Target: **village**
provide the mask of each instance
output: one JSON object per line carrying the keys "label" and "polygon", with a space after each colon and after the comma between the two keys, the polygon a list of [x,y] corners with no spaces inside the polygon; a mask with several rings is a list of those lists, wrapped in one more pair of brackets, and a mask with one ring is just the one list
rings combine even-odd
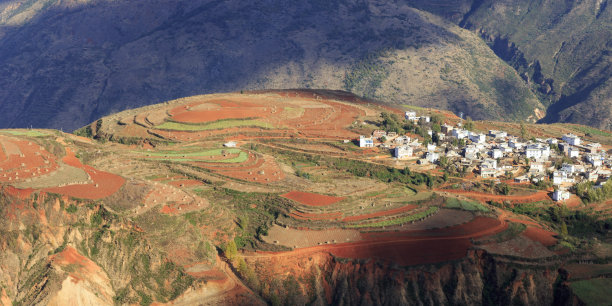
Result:
{"label": "village", "polygon": [[570,198],[571,193],[576,191],[579,183],[591,182],[592,189],[602,188],[610,179],[612,172],[612,158],[599,143],[586,143],[578,136],[570,133],[563,135],[561,139],[553,138],[542,139],[533,137],[527,139],[526,135],[518,136],[499,130],[490,130],[486,133],[472,131],[471,124],[462,120],[453,126],[445,123],[433,122],[431,116],[419,116],[413,111],[405,111],[404,124],[415,126],[422,131],[427,131],[425,137],[412,137],[393,131],[381,129],[375,130],[369,137],[361,135],[358,140],[359,147],[364,148],[378,147],[389,152],[397,163],[404,162],[406,166],[415,164],[442,171],[447,175],[456,176],[467,176],[471,174],[477,178],[491,180],[498,183],[503,179],[519,184],[531,184],[553,188],[552,197],[553,201],[564,201]]}

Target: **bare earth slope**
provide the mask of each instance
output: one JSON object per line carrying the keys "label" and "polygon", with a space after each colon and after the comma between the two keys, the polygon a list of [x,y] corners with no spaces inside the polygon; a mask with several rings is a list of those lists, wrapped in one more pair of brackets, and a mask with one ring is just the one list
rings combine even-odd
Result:
{"label": "bare earth slope", "polygon": [[478,119],[520,120],[540,118],[533,111],[545,109],[514,70],[498,58],[478,36],[438,17],[416,10],[399,1],[315,1],[299,2],[271,1],[175,1],[165,0],[143,1],[39,1],[4,1],[1,7],[0,70],[0,127],[46,127],[74,129],[107,114],[121,110],[197,94],[271,88],[315,88],[344,89],[365,96],[402,104],[436,107],[464,113]]}

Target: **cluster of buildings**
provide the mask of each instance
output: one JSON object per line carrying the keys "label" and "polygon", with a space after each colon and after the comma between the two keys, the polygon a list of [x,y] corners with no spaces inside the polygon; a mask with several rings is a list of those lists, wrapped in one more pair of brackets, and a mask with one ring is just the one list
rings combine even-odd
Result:
{"label": "cluster of buildings", "polygon": [[[468,131],[459,124],[455,126],[444,124],[438,134],[438,144],[425,144],[407,136],[378,130],[370,137],[360,136],[359,147],[374,147],[376,139],[385,141],[377,141],[376,145],[391,150],[397,160],[416,159],[421,164],[437,164],[442,156],[446,157],[448,164],[469,173],[473,172],[484,178],[513,177],[516,183],[536,183],[549,180],[555,185],[554,200],[563,200],[569,197],[567,188],[583,180],[589,180],[600,186],[610,178],[612,171],[612,157],[605,152],[600,144],[596,143],[583,144],[582,140],[574,134],[568,134],[559,139],[555,138],[523,140],[504,131],[490,130],[487,134]],[[426,122],[430,120],[423,120],[413,112],[406,112],[405,120]],[[559,166],[561,160],[567,161]],[[429,130],[429,136],[434,134]],[[453,139],[464,140],[459,142]]]}

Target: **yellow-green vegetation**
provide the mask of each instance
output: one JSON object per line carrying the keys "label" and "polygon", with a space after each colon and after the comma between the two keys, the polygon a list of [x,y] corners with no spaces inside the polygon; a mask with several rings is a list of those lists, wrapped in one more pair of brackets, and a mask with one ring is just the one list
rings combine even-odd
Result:
{"label": "yellow-green vegetation", "polygon": [[488,212],[489,210],[488,208],[479,203],[471,201],[464,200],[460,200],[456,198],[448,198],[446,201],[446,208],[459,209],[470,211],[475,211]]}
{"label": "yellow-green vegetation", "polygon": [[376,227],[380,227],[398,225],[419,220],[427,217],[436,213],[440,209],[436,206],[431,206],[426,210],[415,214],[394,219],[386,220],[373,223],[358,224],[346,226],[349,228],[361,228]]}
{"label": "yellow-green vegetation", "polygon": [[612,286],[612,279],[602,278],[596,278],[598,279],[585,280],[574,282],[570,284],[573,293],[577,295],[579,299],[587,305],[610,305],[610,296],[607,294]]}
{"label": "yellow-green vegetation", "polygon": [[231,119],[229,120],[223,120],[215,121],[210,123],[202,124],[189,124],[171,121],[167,121],[155,127],[158,129],[164,130],[183,131],[200,131],[211,130],[224,129],[236,127],[256,127],[260,128],[269,129],[275,128],[275,126],[267,122],[261,121],[262,120],[250,119],[243,120],[237,119]]}
{"label": "yellow-green vegetation", "polygon": [[37,137],[48,136],[49,134],[36,130],[28,130],[22,129],[20,130],[3,130],[2,133],[18,136]]}
{"label": "yellow-green vegetation", "polygon": [[[146,154],[152,157],[163,157],[163,158],[155,160],[159,160],[181,162],[187,162],[194,161],[216,163],[240,163],[245,162],[248,158],[248,154],[245,152],[235,148],[231,148],[227,149],[216,149],[204,151],[194,152],[169,151],[163,152],[136,152],[142,154]],[[213,160],[207,160],[197,159],[193,157],[198,157],[219,156],[225,153],[234,154],[238,154],[238,156],[232,158]]]}

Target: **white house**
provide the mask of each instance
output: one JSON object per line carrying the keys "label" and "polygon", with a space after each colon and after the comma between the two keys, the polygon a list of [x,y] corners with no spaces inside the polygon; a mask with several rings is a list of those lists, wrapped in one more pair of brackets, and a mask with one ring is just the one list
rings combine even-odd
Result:
{"label": "white house", "polygon": [[482,168],[481,166],[480,173],[481,177],[484,178],[493,178],[497,177],[497,170],[493,168]]}
{"label": "white house", "polygon": [[593,165],[593,167],[599,167],[603,165],[603,160],[604,160],[603,156],[602,156],[598,154],[587,154],[586,157],[587,161]]}
{"label": "white house", "polygon": [[575,147],[570,147],[568,150],[568,154],[567,152],[568,157],[572,158],[575,157],[579,157],[580,153],[579,149]]}
{"label": "white house", "polygon": [[575,146],[580,145],[581,139],[577,136],[573,134],[569,133],[571,134],[567,134],[562,137],[562,140],[570,144]]}
{"label": "white house", "polygon": [[576,166],[577,165],[572,164],[564,163],[560,169],[560,171],[565,172],[569,174],[572,174],[577,171]]}
{"label": "white house", "polygon": [[399,146],[394,149],[394,156],[399,159],[400,159],[413,156],[413,147],[406,145],[402,145],[404,146]]}
{"label": "white house", "polygon": [[602,148],[601,144],[597,143],[591,143],[587,145],[587,147],[591,154],[592,153],[596,153]]}
{"label": "white house", "polygon": [[540,162],[532,162],[531,164],[530,162],[530,167],[529,172],[532,173],[541,173],[545,172],[545,164]]}
{"label": "white house", "polygon": [[476,143],[485,143],[486,141],[486,135],[482,134],[474,133],[470,133],[469,139],[473,142]]}
{"label": "white house", "polygon": [[442,126],[441,124],[441,132],[446,134],[447,135],[451,135],[452,131],[455,128],[452,126],[447,124],[443,124]]}
{"label": "white house", "polygon": [[508,136],[507,133],[508,132],[503,131],[493,130],[489,130],[489,136],[491,136],[493,138],[503,138]]}
{"label": "white house", "polygon": [[410,143],[411,138],[407,136],[400,136],[394,139],[394,143],[399,144],[406,144]]}
{"label": "white house", "polygon": [[360,136],[359,142],[359,146],[363,148],[366,147],[374,147],[374,143],[372,137],[370,137]]}
{"label": "white house", "polygon": [[554,138],[549,138],[545,141],[549,144],[558,144],[558,139]]}
{"label": "white house", "polygon": [[482,162],[481,167],[484,168],[493,168],[493,169],[497,168],[497,160],[493,159],[486,159]]}
{"label": "white house", "polygon": [[418,120],[418,118],[416,114],[416,112],[410,111],[406,111],[405,114],[405,119],[408,120],[413,121]]}
{"label": "white house", "polygon": [[436,145],[434,144],[427,144],[427,151],[430,152],[434,152],[436,149]]}
{"label": "white house", "polygon": [[489,152],[489,154],[490,156],[495,159],[504,157],[503,156],[503,151],[500,149],[494,149]]}
{"label": "white house", "polygon": [[451,133],[452,133],[452,136],[457,137],[455,138],[462,139],[468,137],[469,132],[467,130],[459,129],[453,129]]}
{"label": "white house", "polygon": [[439,154],[437,153],[432,152],[428,152],[425,157],[429,163],[435,163],[439,158]]}
{"label": "white house", "polygon": [[525,145],[525,144],[515,139],[511,139],[513,140],[509,140],[508,143],[509,147],[519,150],[523,148]]}
{"label": "white house", "polygon": [[473,145],[469,145],[464,148],[464,157],[470,159],[474,159],[477,157],[478,149]]}
{"label": "white house", "polygon": [[570,197],[570,193],[566,190],[556,189],[553,193],[552,197],[554,201],[561,201],[568,200]]}

